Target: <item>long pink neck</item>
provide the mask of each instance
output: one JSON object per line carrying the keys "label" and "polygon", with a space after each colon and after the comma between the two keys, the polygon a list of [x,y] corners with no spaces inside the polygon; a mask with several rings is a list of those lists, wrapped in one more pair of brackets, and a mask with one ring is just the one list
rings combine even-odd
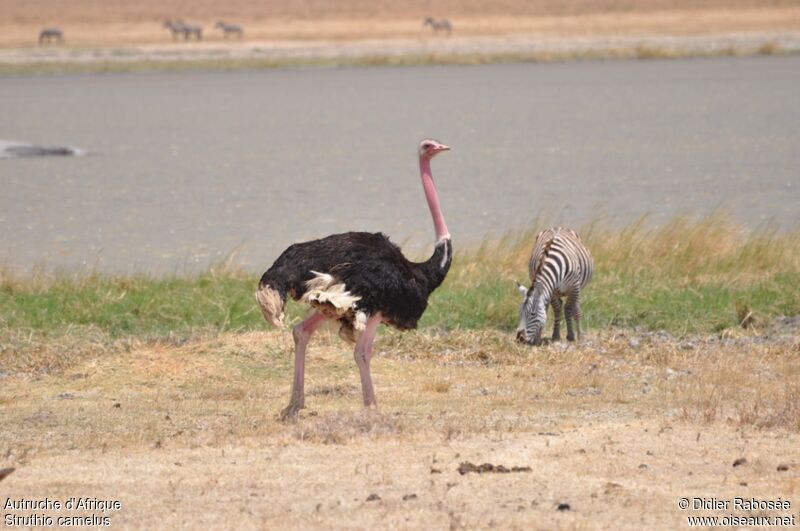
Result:
{"label": "long pink neck", "polygon": [[433,220],[436,233],[436,239],[437,243],[445,239],[449,239],[450,235],[445,222],[441,209],[436,189],[432,177],[429,158],[420,157],[420,170],[422,183],[424,191]]}

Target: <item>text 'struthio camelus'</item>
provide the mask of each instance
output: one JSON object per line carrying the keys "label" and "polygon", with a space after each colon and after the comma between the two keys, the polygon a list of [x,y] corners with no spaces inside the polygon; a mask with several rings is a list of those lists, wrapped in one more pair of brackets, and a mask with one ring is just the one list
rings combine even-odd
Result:
{"label": "text 'struthio camelus'", "polygon": [[368,407],[376,405],[370,370],[373,342],[379,324],[384,323],[402,330],[413,329],[426,309],[428,296],[444,281],[452,260],[452,246],[431,173],[430,162],[435,155],[450,148],[434,140],[426,139],[419,144],[419,163],[423,189],[432,215],[436,233],[435,249],[430,259],[421,263],[411,262],[404,257],[399,247],[381,233],[350,232],[289,246],[261,278],[256,296],[266,321],[281,327],[287,296],[311,304],[313,311],[307,318],[293,328],[295,347],[295,370],[290,404],[280,413],[283,418],[294,417],[304,406],[304,364],[306,347],[313,332],[327,319],[340,322],[340,336],[356,343],[355,358],[360,373],[364,405]]}

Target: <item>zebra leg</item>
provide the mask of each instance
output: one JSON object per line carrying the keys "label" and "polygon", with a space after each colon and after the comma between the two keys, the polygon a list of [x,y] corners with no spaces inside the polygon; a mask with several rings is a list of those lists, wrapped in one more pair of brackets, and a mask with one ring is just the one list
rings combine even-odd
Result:
{"label": "zebra leg", "polygon": [[581,337],[581,327],[580,322],[581,318],[580,299],[580,291],[578,291],[575,296],[574,311],[573,313],[574,315],[576,327],[576,337],[579,341]]}
{"label": "zebra leg", "polygon": [[304,368],[305,356],[307,345],[313,333],[326,318],[320,313],[315,312],[293,328],[293,336],[295,344],[295,366],[294,377],[290,402],[288,406],[281,411],[279,419],[284,420],[296,417],[300,409],[304,408]]}
{"label": "zebra leg", "polygon": [[[566,305],[566,316],[568,331],[567,338],[570,342],[580,338],[580,291],[576,289],[569,294]],[[573,330],[572,320],[574,317],[577,331],[577,337]]]}
{"label": "zebra leg", "polygon": [[562,318],[562,311],[563,305],[560,296],[555,292],[552,298],[551,303],[553,309],[554,317],[554,322],[553,329],[552,340],[557,341],[561,340],[560,329],[560,325]]}
{"label": "zebra leg", "polygon": [[365,407],[374,407],[377,405],[371,377],[370,366],[370,361],[373,353],[372,350],[373,343],[378,327],[381,323],[382,317],[380,313],[376,313],[368,318],[364,329],[361,333],[357,340],[354,357],[359,370],[362,387],[363,397],[363,402]]}

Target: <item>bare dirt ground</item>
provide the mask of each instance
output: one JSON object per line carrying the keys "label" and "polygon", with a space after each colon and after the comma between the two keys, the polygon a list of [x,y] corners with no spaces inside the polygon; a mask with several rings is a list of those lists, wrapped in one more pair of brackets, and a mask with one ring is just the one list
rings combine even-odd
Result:
{"label": "bare dirt ground", "polygon": [[[800,493],[800,319],[786,319],[765,330],[686,339],[627,331],[590,332],[578,346],[558,343],[535,349],[518,346],[503,332],[429,332],[381,335],[372,365],[381,410],[362,413],[357,373],[349,349],[327,332],[311,344],[307,378],[307,407],[298,423],[282,424],[274,416],[288,398],[291,364],[289,333],[273,332],[152,341],[112,340],[88,333],[75,340],[10,337],[2,339],[0,466],[16,469],[2,481],[2,499],[66,500],[80,496],[121,501],[120,511],[4,510],[10,515],[106,515],[117,528],[431,528],[584,529],[588,528],[673,529],[687,526],[686,516],[741,515],[798,516]],[[680,510],[680,497],[703,497],[730,500],[735,497],[791,500],[789,511]],[[531,469],[505,473],[459,473],[464,462]]]}

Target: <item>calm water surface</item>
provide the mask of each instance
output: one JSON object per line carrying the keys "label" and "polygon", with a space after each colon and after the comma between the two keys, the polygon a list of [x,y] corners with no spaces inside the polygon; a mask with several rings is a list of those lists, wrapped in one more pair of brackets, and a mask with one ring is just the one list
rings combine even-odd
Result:
{"label": "calm water surface", "polygon": [[233,251],[246,268],[263,271],[289,243],[346,230],[382,230],[418,257],[430,243],[434,232],[419,182],[415,151],[418,140],[428,135],[451,145],[454,151],[438,156],[433,167],[448,224],[457,247],[527,225],[534,218],[575,226],[599,218],[622,224],[649,213],[656,224],[678,213],[703,214],[722,207],[750,227],[771,220],[787,228],[800,224],[800,57],[790,57],[409,68],[327,69],[244,72],[0,77],[0,140],[81,147],[90,153],[84,157],[0,160],[0,261],[24,270],[33,266],[94,267],[104,271],[170,273],[202,269]]}

